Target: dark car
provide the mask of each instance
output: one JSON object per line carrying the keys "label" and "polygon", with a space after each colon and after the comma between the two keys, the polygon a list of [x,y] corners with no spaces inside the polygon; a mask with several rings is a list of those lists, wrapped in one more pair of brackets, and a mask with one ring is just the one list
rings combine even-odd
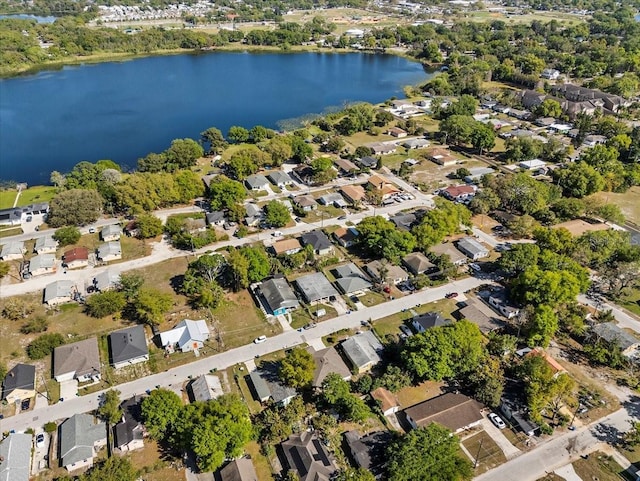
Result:
{"label": "dark car", "polygon": [[28,410],[30,407],[30,405],[31,399],[24,399],[21,404],[21,410],[24,411]]}
{"label": "dark car", "polygon": [[445,298],[449,299],[454,298],[458,296],[458,293],[456,292],[450,292],[445,295]]}

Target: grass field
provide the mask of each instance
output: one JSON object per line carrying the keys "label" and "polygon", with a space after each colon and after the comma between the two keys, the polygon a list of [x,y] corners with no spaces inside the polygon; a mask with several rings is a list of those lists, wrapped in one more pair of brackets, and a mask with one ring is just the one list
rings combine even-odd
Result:
{"label": "grass field", "polygon": [[321,322],[333,318],[337,316],[337,311],[331,306],[323,304],[315,304],[309,307],[312,313],[314,313],[323,308],[326,312],[325,316],[318,317],[311,315],[305,308],[299,308],[293,311],[291,315],[292,317],[291,328],[297,329],[306,325],[312,322]]}
{"label": "grass field", "polygon": [[640,225],[640,186],[635,186],[623,193],[601,192],[597,193],[586,199],[587,203],[589,199],[594,198],[609,203],[617,204],[621,209],[627,220],[636,224]]}
{"label": "grass field", "polygon": [[426,381],[414,386],[409,386],[402,389],[396,393],[400,405],[403,409],[419,403],[425,400],[430,399],[439,395],[442,393],[441,388],[446,383],[442,382]]}
{"label": "grass field", "polygon": [[584,480],[613,481],[619,481],[629,479],[624,474],[624,469],[615,461],[607,455],[601,452],[597,451],[590,454],[587,459],[582,458],[573,463],[573,467],[580,478]]}
{"label": "grass field", "polygon": [[[35,202],[46,202],[52,199],[56,193],[56,188],[51,186],[34,186],[22,191],[18,200],[17,206],[23,206],[31,204]],[[0,191],[0,209],[10,208],[13,207],[17,191],[13,189],[9,190],[4,190]]]}
{"label": "grass field", "polygon": [[462,441],[462,444],[473,457],[472,461],[478,463],[473,474],[478,475],[502,464],[506,462],[506,458],[499,447],[488,434],[483,431]]}

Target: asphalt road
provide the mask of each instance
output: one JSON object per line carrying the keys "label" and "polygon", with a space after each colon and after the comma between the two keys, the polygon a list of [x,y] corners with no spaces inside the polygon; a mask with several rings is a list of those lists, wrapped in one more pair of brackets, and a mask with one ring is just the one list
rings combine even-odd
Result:
{"label": "asphalt road", "polygon": [[640,334],[640,320],[639,320],[631,314],[617,306],[609,302],[599,302],[589,298],[585,295],[579,295],[577,300],[581,303],[592,307],[602,311],[611,310],[612,314],[616,320],[619,327],[630,329]]}
{"label": "asphalt road", "polygon": [[[187,380],[190,376],[194,377],[207,373],[214,368],[221,370],[256,357],[304,343],[310,343],[327,335],[342,329],[359,327],[363,321],[376,320],[415,306],[444,298],[445,294],[452,291],[463,292],[488,282],[487,280],[470,277],[435,288],[427,289],[423,291],[319,323],[314,328],[300,332],[296,330],[288,331],[268,339],[264,343],[247,345],[205,358],[200,359],[188,364],[117,386],[123,400],[159,386],[174,388]],[[30,427],[36,429],[48,422],[67,418],[77,413],[87,412],[98,408],[98,399],[104,391],[64,401],[53,405],[40,408],[0,420],[0,433],[12,430],[23,431]]]}

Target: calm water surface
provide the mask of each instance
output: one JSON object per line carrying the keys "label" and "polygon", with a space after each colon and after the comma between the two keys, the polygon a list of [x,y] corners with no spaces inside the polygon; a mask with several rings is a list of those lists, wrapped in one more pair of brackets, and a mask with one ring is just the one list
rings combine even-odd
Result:
{"label": "calm water surface", "polygon": [[279,121],[325,110],[352,101],[380,102],[402,94],[402,87],[424,81],[429,77],[420,64],[390,55],[300,53],[296,54],[213,53],[204,55],[183,55],[145,58],[131,61],[70,67],[57,71],[0,81],[0,178],[33,183],[48,182],[51,170],[67,171],[80,160],[111,159],[127,167],[134,167],[139,157],[164,150],[174,138],[198,138],[200,132],[214,125],[225,133],[232,124],[250,127],[259,124],[276,129]]}

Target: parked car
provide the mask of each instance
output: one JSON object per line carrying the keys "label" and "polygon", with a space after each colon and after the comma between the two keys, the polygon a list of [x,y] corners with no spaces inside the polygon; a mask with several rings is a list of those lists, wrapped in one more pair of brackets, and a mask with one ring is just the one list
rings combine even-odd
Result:
{"label": "parked car", "polygon": [[24,411],[28,410],[30,407],[31,398],[28,399],[24,399],[21,404],[21,410]]}
{"label": "parked car", "polygon": [[390,293],[391,291],[390,287],[389,286],[385,286],[383,289],[384,292],[386,293]]}
{"label": "parked car", "polygon": [[406,336],[409,337],[413,335],[413,333],[409,327],[404,324],[401,324],[399,327],[400,331]]}
{"label": "parked car", "polygon": [[478,264],[474,263],[470,263],[469,266],[471,269],[477,272],[481,271],[481,267]]}
{"label": "parked car", "polygon": [[498,415],[494,413],[490,413],[488,416],[494,425],[500,429],[504,429],[506,428],[506,424]]}
{"label": "parked car", "polygon": [[264,335],[262,335],[252,341],[256,344],[262,343],[266,341],[267,339],[268,338]]}
{"label": "parked car", "polygon": [[273,237],[281,237],[283,235],[282,231],[281,231],[277,230],[279,231],[274,231],[272,234]]}
{"label": "parked car", "polygon": [[456,292],[450,292],[445,295],[445,298],[449,299],[454,298],[458,296],[458,293]]}
{"label": "parked car", "polygon": [[32,222],[33,218],[30,214],[29,216],[26,217],[26,222]]}
{"label": "parked car", "polygon": [[90,233],[88,234],[92,234],[96,233],[96,229],[95,227],[91,227],[92,228],[89,228],[88,232]]}
{"label": "parked car", "polygon": [[43,433],[41,433],[36,436],[36,447],[39,448],[43,448],[45,445],[45,438]]}
{"label": "parked car", "polygon": [[345,215],[341,215],[343,216],[339,216],[338,219],[339,220],[346,220],[347,218],[347,216]]}

